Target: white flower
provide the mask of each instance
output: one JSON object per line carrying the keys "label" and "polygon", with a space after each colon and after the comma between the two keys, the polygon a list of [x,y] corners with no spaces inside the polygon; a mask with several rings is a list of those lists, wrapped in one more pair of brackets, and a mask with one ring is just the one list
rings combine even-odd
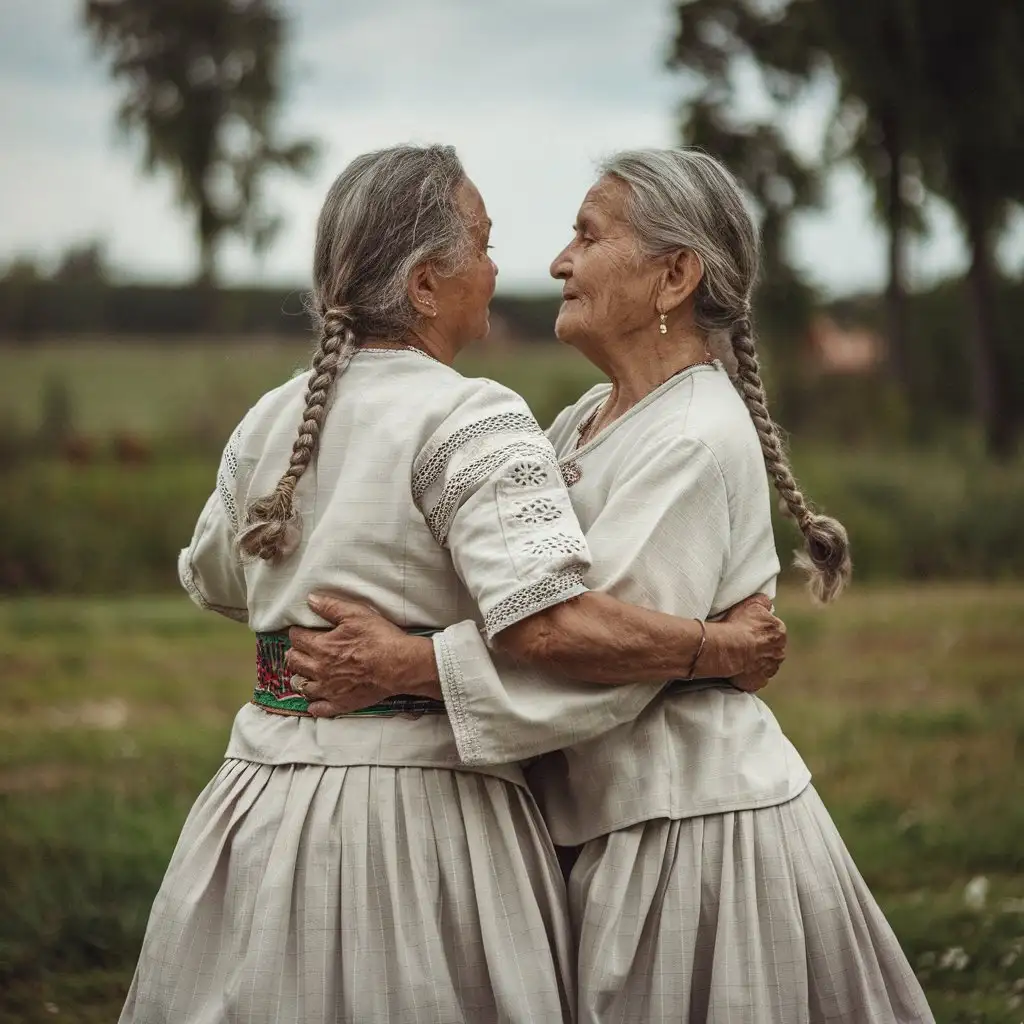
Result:
{"label": "white flower", "polygon": [[939,967],[942,969],[949,969],[957,971],[961,971],[969,964],[969,956],[962,947],[952,947],[944,952],[939,961]]}
{"label": "white flower", "polygon": [[982,910],[986,903],[990,883],[986,876],[976,876],[969,881],[964,889],[963,898],[967,907],[973,910]]}

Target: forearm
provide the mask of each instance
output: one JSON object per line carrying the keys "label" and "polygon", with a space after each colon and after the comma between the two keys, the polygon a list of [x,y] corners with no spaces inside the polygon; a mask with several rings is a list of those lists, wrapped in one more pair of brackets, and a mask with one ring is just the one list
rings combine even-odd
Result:
{"label": "forearm", "polygon": [[705,627],[706,635],[702,648],[702,623],[626,604],[606,594],[592,591],[517,623],[497,635],[495,644],[510,655],[572,678],[613,685],[684,677],[717,678],[734,674],[739,668],[731,640],[731,626],[709,622]]}
{"label": "forearm", "polygon": [[394,673],[389,680],[391,692],[409,694],[433,698],[439,700],[443,698],[433,644],[429,637],[417,636],[408,636],[402,640],[398,646],[393,663]]}

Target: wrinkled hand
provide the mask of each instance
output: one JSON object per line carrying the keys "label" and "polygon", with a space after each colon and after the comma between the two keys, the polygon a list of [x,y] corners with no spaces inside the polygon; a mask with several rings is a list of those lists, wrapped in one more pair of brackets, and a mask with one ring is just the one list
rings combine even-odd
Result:
{"label": "wrinkled hand", "polygon": [[368,707],[393,694],[395,681],[389,674],[398,661],[393,655],[399,645],[407,639],[406,633],[363,603],[322,594],[313,594],[308,601],[310,607],[323,618],[335,624],[331,630],[315,630],[294,626],[289,631],[291,647],[286,656],[288,668],[296,676],[299,689],[310,702],[309,712],[316,717],[329,717]]}
{"label": "wrinkled hand", "polygon": [[786,628],[784,623],[771,612],[772,602],[764,594],[754,594],[727,611],[722,622],[736,628],[735,637],[735,666],[737,670],[730,679],[733,685],[748,692],[754,692],[764,687],[778,671],[786,655]]}

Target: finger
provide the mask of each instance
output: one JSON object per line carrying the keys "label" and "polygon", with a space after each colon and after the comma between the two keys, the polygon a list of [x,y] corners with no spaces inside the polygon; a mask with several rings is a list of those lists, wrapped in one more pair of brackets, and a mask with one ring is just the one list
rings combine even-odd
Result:
{"label": "finger", "polygon": [[345,712],[343,707],[335,704],[330,701],[322,699],[318,699],[310,702],[307,710],[313,717],[322,718],[334,717]]}
{"label": "finger", "polygon": [[[292,682],[292,687],[302,694],[309,701],[324,700],[324,685],[315,679],[311,679],[301,675],[297,675],[293,674],[291,678]],[[301,681],[301,690],[296,684],[296,679]]]}
{"label": "finger", "polygon": [[772,600],[763,594],[757,593],[747,598],[743,603],[754,605],[764,608],[770,611],[772,607]]}
{"label": "finger", "polygon": [[286,664],[290,672],[294,675],[300,675],[309,679],[315,679],[319,676],[317,659],[293,648],[286,653]]}
{"label": "finger", "polygon": [[289,638],[292,649],[310,653],[315,650],[317,640],[322,635],[322,631],[296,626],[292,626],[289,630]]}
{"label": "finger", "polygon": [[315,591],[308,596],[307,603],[314,612],[326,620],[337,625],[347,616],[368,610],[366,606],[362,603],[344,599],[336,596]]}

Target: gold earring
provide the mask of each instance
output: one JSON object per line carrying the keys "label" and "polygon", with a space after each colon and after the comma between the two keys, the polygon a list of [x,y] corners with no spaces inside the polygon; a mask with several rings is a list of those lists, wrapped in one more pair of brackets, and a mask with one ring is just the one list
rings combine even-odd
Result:
{"label": "gold earring", "polygon": [[667,328],[666,323],[667,315],[664,313],[660,313],[659,316],[660,319],[659,332],[663,335],[667,334]]}

